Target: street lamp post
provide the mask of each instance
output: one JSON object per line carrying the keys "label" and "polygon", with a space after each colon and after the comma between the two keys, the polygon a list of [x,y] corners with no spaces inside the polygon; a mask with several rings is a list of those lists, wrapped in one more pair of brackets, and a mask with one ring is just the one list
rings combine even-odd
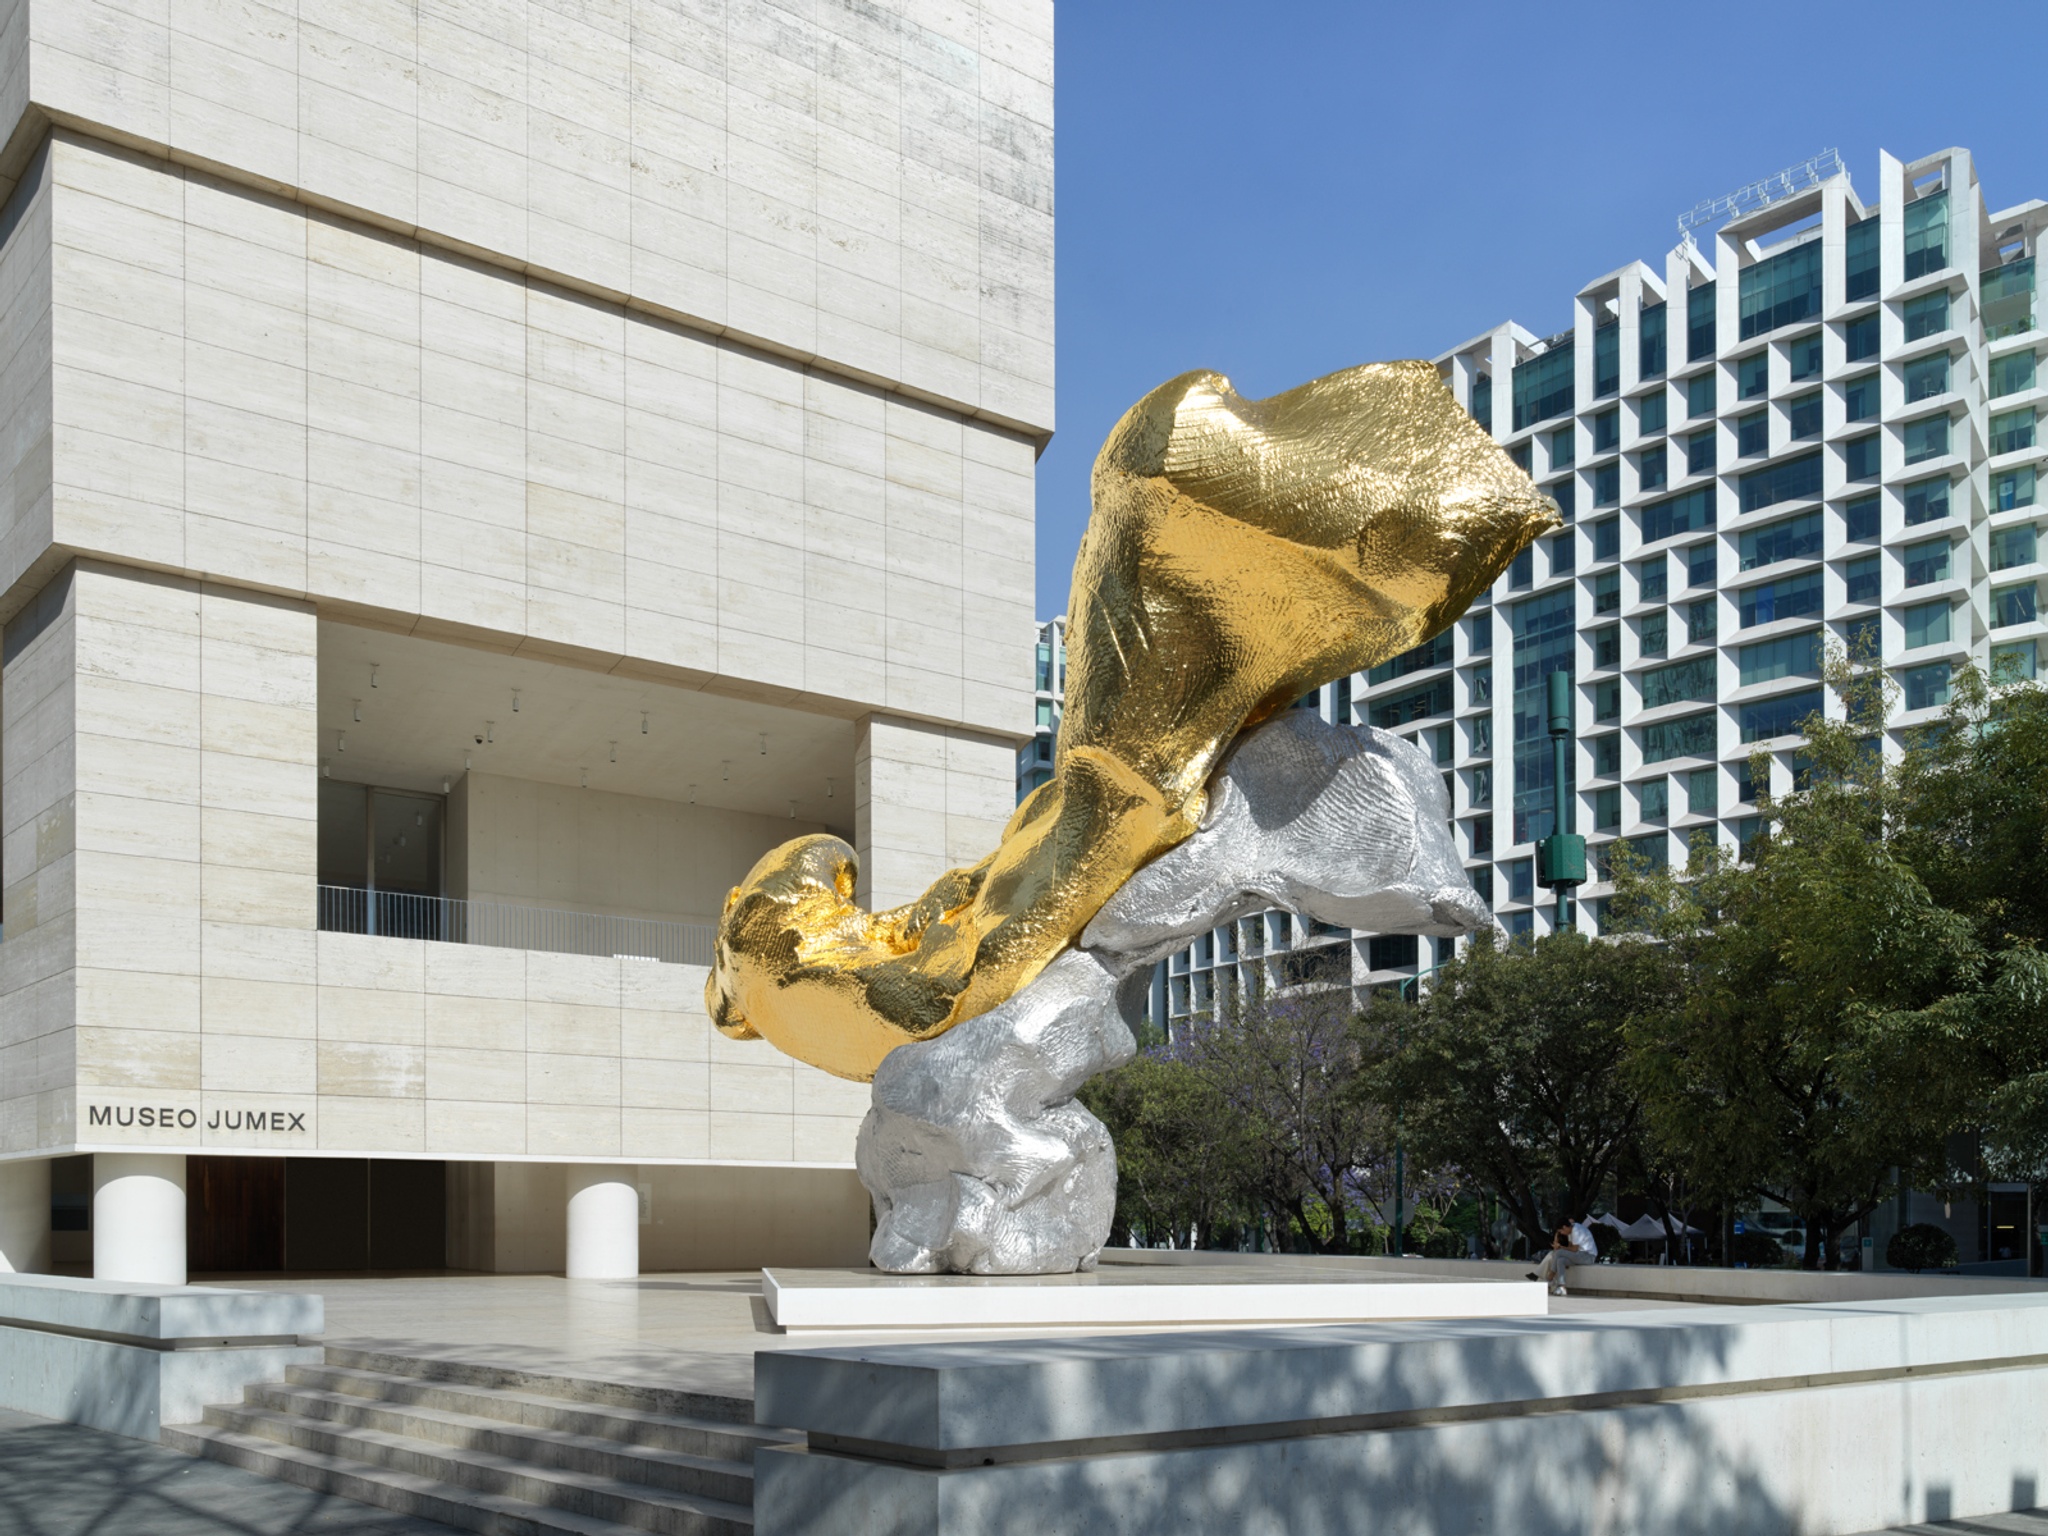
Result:
{"label": "street lamp post", "polygon": [[1537,843],[1537,883],[1556,892],[1555,931],[1561,933],[1571,926],[1570,893],[1587,879],[1585,839],[1575,832],[1575,798],[1567,790],[1568,753],[1573,727],[1572,674],[1559,669],[1547,677],[1547,712],[1554,753],[1554,810],[1552,835]]}

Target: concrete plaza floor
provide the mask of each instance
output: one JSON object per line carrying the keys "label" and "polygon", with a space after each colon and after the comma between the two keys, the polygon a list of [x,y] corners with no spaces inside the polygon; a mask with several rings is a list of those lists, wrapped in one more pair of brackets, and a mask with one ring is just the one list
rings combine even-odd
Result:
{"label": "concrete plaza floor", "polygon": [[[411,1278],[209,1279],[200,1283],[312,1292],[326,1298],[325,1342],[553,1374],[689,1389],[752,1399],[755,1351],[923,1341],[1033,1336],[949,1329],[943,1335],[903,1331],[786,1334],[775,1327],[762,1300],[760,1271],[650,1275],[631,1281],[570,1281],[550,1275],[440,1275]],[[1549,1299],[1552,1315],[1634,1311],[1675,1304],[1585,1295]],[[1127,1334],[1130,1328],[1059,1331]]]}

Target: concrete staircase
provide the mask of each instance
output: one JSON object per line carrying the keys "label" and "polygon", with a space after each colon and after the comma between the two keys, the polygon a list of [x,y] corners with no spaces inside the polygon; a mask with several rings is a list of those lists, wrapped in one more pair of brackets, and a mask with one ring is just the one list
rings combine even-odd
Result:
{"label": "concrete staircase", "polygon": [[629,1531],[678,1536],[744,1536],[752,1531],[753,1450],[797,1438],[751,1424],[751,1404],[745,1400],[329,1346],[322,1365],[292,1367],[284,1383],[249,1386],[240,1405],[209,1407],[201,1424],[166,1428],[162,1440],[174,1448],[380,1507],[495,1536],[613,1536]]}

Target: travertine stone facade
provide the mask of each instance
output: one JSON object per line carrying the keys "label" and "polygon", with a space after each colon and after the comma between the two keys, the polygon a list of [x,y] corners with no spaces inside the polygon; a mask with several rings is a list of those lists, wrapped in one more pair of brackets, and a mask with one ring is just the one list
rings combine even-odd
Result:
{"label": "travertine stone facade", "polygon": [[[895,902],[993,847],[1009,811],[1013,751],[1032,723],[1010,656],[1031,621],[1034,456],[1052,429],[1051,1],[767,0],[282,5],[23,0],[0,16],[0,483],[0,897],[0,1159],[107,1150],[450,1159],[451,1242],[578,1159],[670,1168],[681,1226],[747,1206],[760,1222],[865,1239],[848,1166],[865,1092],[708,1028],[701,968],[615,956],[531,952],[321,927],[321,777],[449,797],[443,894],[702,923],[755,855],[782,837],[827,826],[732,786],[647,780],[600,797],[520,751],[532,713],[462,783],[472,728],[416,715],[417,762],[381,740],[380,779],[360,779],[340,736],[379,728],[336,677],[338,636],[407,636],[407,685],[440,654],[498,652],[574,694],[579,677],[647,691],[669,741],[732,727],[733,709],[778,709],[833,723],[836,758],[801,759],[802,729],[782,732],[777,763],[840,796],[874,897]],[[682,1165],[787,1171],[784,1203],[771,1186],[675,1182]],[[590,828],[589,847],[526,847],[540,825]],[[700,1231],[674,1253],[729,1254]]]}
{"label": "travertine stone facade", "polygon": [[313,10],[262,3],[138,7],[113,0],[20,0],[0,25],[0,96],[10,126],[54,120],[398,233],[759,342],[1035,432],[1052,427],[1052,5],[811,0],[627,0],[600,6],[478,0],[332,0]]}

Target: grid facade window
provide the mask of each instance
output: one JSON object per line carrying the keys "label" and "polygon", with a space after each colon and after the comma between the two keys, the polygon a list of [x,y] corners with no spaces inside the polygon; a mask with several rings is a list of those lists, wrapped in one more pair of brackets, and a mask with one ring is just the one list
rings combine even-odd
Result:
{"label": "grid facade window", "polygon": [[1981,275],[1982,321],[1987,341],[2030,332],[2034,327],[2035,258],[2031,256],[2014,260]]}
{"label": "grid facade window", "polygon": [[1739,338],[1746,340],[1819,315],[1822,305],[1822,242],[1811,238],[1803,244],[1745,267],[1739,276]]}
{"label": "grid facade window", "polygon": [[1745,744],[1801,734],[1801,722],[1822,710],[1823,692],[1818,688],[1770,698],[1743,705],[1739,712],[1740,739]]}
{"label": "grid facade window", "polygon": [[1661,376],[1666,372],[1667,358],[1666,335],[1668,310],[1664,303],[1644,306],[1639,315],[1639,375],[1645,379]]}
{"label": "grid facade window", "polygon": [[1688,295],[1688,362],[1699,362],[1711,358],[1716,349],[1716,284],[1711,282],[1690,289]]}
{"label": "grid facade window", "polygon": [[1905,208],[1904,215],[1904,277],[1909,280],[1944,269],[1948,264],[1949,200],[1945,190],[1922,197]]}
{"label": "grid facade window", "polygon": [[1846,302],[1853,303],[1876,297],[1880,284],[1880,255],[1881,221],[1874,217],[1849,225],[1844,235],[1844,290]]}
{"label": "grid facade window", "polygon": [[1911,483],[1903,489],[1904,523],[1909,527],[1945,518],[1949,515],[1951,482],[1947,475]]}
{"label": "grid facade window", "polygon": [[1816,451],[1739,477],[1740,508],[1746,513],[1786,501],[1817,496],[1821,490],[1823,471],[1823,455]]}
{"label": "grid facade window", "polygon": [[1513,396],[1512,419],[1515,432],[1574,409],[1575,386],[1574,371],[1574,349],[1568,337],[1540,355],[1514,366],[1512,381]]}

